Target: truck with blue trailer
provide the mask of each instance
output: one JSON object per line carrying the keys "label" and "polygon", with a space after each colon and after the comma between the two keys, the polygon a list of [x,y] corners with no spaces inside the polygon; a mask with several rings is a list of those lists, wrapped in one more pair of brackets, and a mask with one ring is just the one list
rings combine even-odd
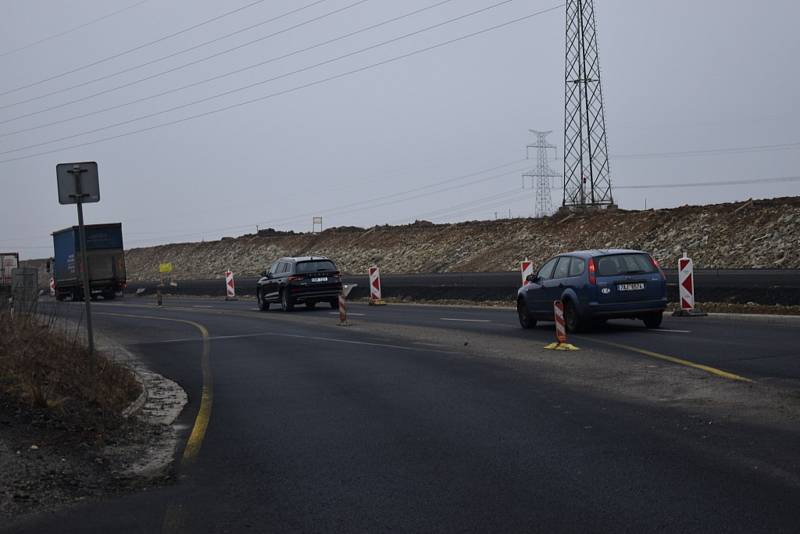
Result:
{"label": "truck with blue trailer", "polygon": [[[126,272],[121,223],[85,225],[87,261],[89,268],[90,297],[94,299],[99,296],[109,300],[122,293],[126,285]],[[82,270],[79,227],[73,226],[53,233],[54,252],[53,269],[53,276],[55,284],[55,295],[57,300],[63,300],[70,296],[74,300],[83,300]]]}

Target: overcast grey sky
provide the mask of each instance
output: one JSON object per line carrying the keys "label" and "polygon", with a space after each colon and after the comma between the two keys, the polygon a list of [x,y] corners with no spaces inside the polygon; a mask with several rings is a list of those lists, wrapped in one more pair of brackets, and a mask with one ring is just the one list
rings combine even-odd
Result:
{"label": "overcast grey sky", "polygon": [[[216,2],[208,0],[87,0],[71,2],[2,0],[0,31],[0,181],[1,185],[0,250],[18,250],[27,258],[52,255],[50,231],[76,223],[75,207],[57,204],[55,165],[60,162],[96,160],[100,169],[102,202],[85,207],[87,223],[122,221],[127,247],[238,235],[266,227],[309,231],[312,215],[323,215],[325,226],[406,223],[418,218],[439,222],[493,218],[495,213],[531,216],[534,191],[520,187],[529,128],[554,131],[549,140],[563,150],[564,7],[478,35],[349,75],[340,75],[560,5],[559,0],[517,0],[381,46],[376,45],[496,4],[501,0],[296,0]],[[800,194],[800,180],[697,188],[629,189],[633,186],[800,176],[799,38],[800,1],[680,0],[670,1],[596,0],[596,8],[612,177],[617,203],[624,208],[661,207]],[[442,5],[301,53],[295,52],[435,4]],[[690,154],[686,152],[789,144],[779,149]],[[250,101],[255,102],[163,127],[152,127]],[[248,4],[255,4],[189,31],[183,30]],[[99,61],[157,40],[130,53]],[[560,204],[561,191],[553,191],[554,204]]]}

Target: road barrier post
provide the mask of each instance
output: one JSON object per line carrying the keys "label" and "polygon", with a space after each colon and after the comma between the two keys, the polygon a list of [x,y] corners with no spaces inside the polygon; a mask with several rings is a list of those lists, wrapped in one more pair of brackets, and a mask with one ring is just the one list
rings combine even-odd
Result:
{"label": "road barrier post", "polygon": [[49,290],[50,296],[55,296],[56,294],[56,287],[54,278],[51,277],[49,283]]}
{"label": "road barrier post", "polygon": [[695,307],[693,266],[693,261],[684,252],[683,257],[679,258],[678,265],[679,309],[673,312],[673,316],[683,316],[688,317],[708,315]]}
{"label": "road barrier post", "polygon": [[226,295],[226,301],[237,300],[235,293],[235,287],[233,273],[229,270],[225,271]]}
{"label": "road barrier post", "polygon": [[528,276],[533,274],[533,262],[527,259],[521,262],[520,266],[522,282],[522,287],[530,283],[527,279]]}
{"label": "road barrier post", "polygon": [[381,291],[380,272],[378,266],[373,266],[369,268],[370,296],[369,305],[383,305],[387,304],[381,299]]}
{"label": "road barrier post", "polygon": [[574,351],[579,350],[577,347],[567,342],[567,338],[564,315],[564,307],[562,301],[558,300],[554,300],[554,316],[555,324],[556,342],[548,344],[543,348],[551,350]]}
{"label": "road barrier post", "polygon": [[339,326],[350,326],[350,324],[347,320],[346,303],[346,299],[349,294],[358,284],[343,284],[341,293],[338,296],[339,320]]}

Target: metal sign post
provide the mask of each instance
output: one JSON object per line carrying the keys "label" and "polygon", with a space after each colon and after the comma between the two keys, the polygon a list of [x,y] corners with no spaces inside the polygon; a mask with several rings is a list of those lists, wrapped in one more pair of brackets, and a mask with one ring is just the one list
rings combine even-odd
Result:
{"label": "metal sign post", "polygon": [[97,164],[94,162],[57,164],[57,175],[60,204],[77,204],[83,290],[83,297],[85,302],[88,346],[90,355],[94,354],[94,343],[91,310],[91,295],[86,240],[82,204],[86,202],[99,202],[100,197]]}

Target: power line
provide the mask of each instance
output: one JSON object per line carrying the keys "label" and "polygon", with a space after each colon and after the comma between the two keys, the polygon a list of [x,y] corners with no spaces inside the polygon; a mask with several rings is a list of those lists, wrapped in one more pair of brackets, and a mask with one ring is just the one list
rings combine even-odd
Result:
{"label": "power line", "polygon": [[140,1],[99,17],[80,24],[69,29],[60,32],[37,40],[16,48],[0,53],[0,57],[4,57],[12,54],[32,47],[68,34],[114,16],[139,6],[149,1],[150,0],[142,0]]}
{"label": "power line", "polygon": [[[237,74],[306,52],[353,36],[403,19],[440,6],[455,0],[442,0],[434,4],[410,12],[313,45],[231,71],[195,82],[120,104],[40,125],[6,133],[0,134],[0,138],[27,132],[103,113],[163,96]],[[141,79],[137,80],[58,105],[25,115],[31,116],[79,102],[140,83],[193,65],[227,52],[227,50],[219,53],[166,70]],[[0,124],[13,121],[24,116],[3,120]],[[294,29],[300,25],[289,28]]]}
{"label": "power line", "polygon": [[[511,25],[561,8],[564,4],[560,4],[522,17],[517,18],[404,54],[341,73],[266,95],[171,121],[95,140],[62,147],[47,151],[1,160],[0,163],[5,163],[22,160],[129,136],[219,113],[295,92],[299,90],[315,86],[414,56]],[[5,154],[16,152],[120,126],[173,111],[257,86],[284,77],[308,70],[349,57],[458,20],[509,2],[514,0],[505,0],[497,4],[402,36],[301,69],[283,75],[192,102],[118,123],[45,142],[9,150],[0,153]]]}
{"label": "power line", "polygon": [[[109,61],[164,41],[237,13],[264,2],[266,0],[257,0],[243,6],[214,17],[154,40],[92,62],[46,78],[2,92],[0,92],[0,97],[36,86],[86,69]],[[319,0],[318,3],[326,0]]]}
{"label": "power line", "polygon": [[711,155],[720,155],[736,153],[744,153],[793,149],[800,148],[800,142],[792,143],[772,144],[737,147],[722,148],[682,151],[668,152],[663,152],[621,154],[611,156],[616,159],[659,159]]}
{"label": "power line", "polygon": [[800,176],[785,176],[783,177],[777,177],[733,180],[713,181],[695,181],[679,183],[663,184],[641,185],[615,186],[615,189],[651,189],[674,188],[701,187],[710,187],[736,185],[764,183],[780,183],[800,181]]}
{"label": "power line", "polygon": [[[225,39],[232,36],[286,17],[319,4],[328,0],[317,0],[311,3],[259,22],[255,24],[198,44],[122,70],[78,83],[71,86],[16,102],[0,106],[0,110],[38,100],[126,73],[145,67]],[[309,20],[286,29],[215,54],[205,59],[219,56],[296,28],[345,10],[365,2],[369,0],[360,0],[355,3],[333,11],[329,13]],[[34,112],[28,113],[4,120],[0,124],[17,120],[52,110],[85,100],[84,98],[53,106]],[[91,96],[96,96],[112,91],[104,91]]]}

